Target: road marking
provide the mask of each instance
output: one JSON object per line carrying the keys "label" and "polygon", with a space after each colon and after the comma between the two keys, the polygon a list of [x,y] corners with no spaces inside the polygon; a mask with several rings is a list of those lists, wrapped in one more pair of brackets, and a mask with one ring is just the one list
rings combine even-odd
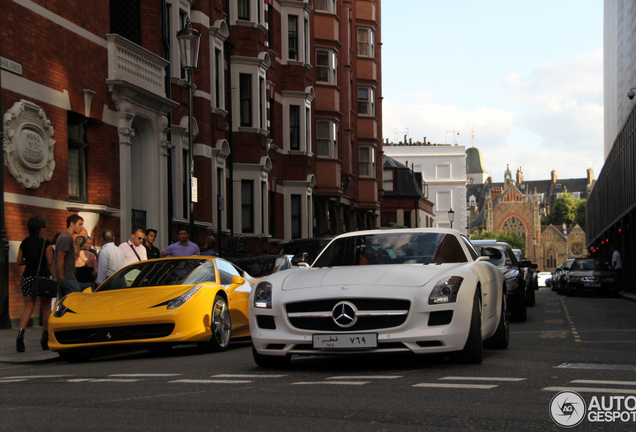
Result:
{"label": "road marking", "polygon": [[564,363],[555,367],[557,368],[586,369],[599,370],[612,370],[635,371],[636,369],[636,365],[605,364],[587,363]]}
{"label": "road marking", "polygon": [[27,379],[48,378],[60,378],[69,376],[71,375],[36,375],[32,376],[14,376],[1,378],[0,380],[9,379]]}
{"label": "road marking", "polygon": [[112,374],[107,376],[112,377],[165,377],[176,376],[180,376],[183,374]]}
{"label": "road marking", "polygon": [[220,374],[212,376],[212,378],[280,378],[288,376],[286,375],[268,375],[248,374]]}
{"label": "road marking", "polygon": [[78,378],[76,379],[70,379],[66,381],[72,383],[87,382],[92,381],[92,379],[86,378]]}
{"label": "road marking", "polygon": [[419,387],[442,388],[454,388],[475,389],[491,389],[499,386],[497,385],[492,385],[470,384],[451,384],[429,383],[424,383],[420,384],[413,385],[413,387]]}
{"label": "road marking", "polygon": [[571,391],[582,392],[605,393],[613,393],[632,394],[636,394],[636,389],[632,390],[632,389],[605,388],[581,387],[547,387],[542,389],[546,391]]}
{"label": "road marking", "polygon": [[597,384],[618,385],[636,385],[636,381],[621,381],[601,380],[573,380],[572,383],[587,384]]}
{"label": "road marking", "polygon": [[206,380],[186,379],[170,381],[168,382],[172,383],[182,383],[205,384],[241,384],[250,383],[253,381],[243,380]]}
{"label": "road marking", "polygon": [[516,382],[526,380],[526,378],[520,378],[498,377],[469,377],[452,376],[440,378],[440,380],[463,380],[486,381],[495,381],[512,382]]}
{"label": "road marking", "polygon": [[540,338],[567,338],[567,331],[544,331],[540,333]]}
{"label": "road marking", "polygon": [[91,379],[90,382],[135,382],[140,381],[142,380],[136,379],[116,379],[105,378],[101,379]]}
{"label": "road marking", "polygon": [[28,381],[28,379],[15,379],[11,380],[7,379],[2,379],[1,378],[0,383],[10,383],[19,382]]}
{"label": "road marking", "polygon": [[325,378],[328,380],[338,380],[345,379],[343,380],[352,379],[393,379],[402,378],[402,376],[398,376],[394,375],[388,376],[379,375],[377,376],[338,376]]}
{"label": "road marking", "polygon": [[365,381],[323,381],[319,382],[300,382],[292,383],[292,385],[362,385],[370,383],[371,382]]}

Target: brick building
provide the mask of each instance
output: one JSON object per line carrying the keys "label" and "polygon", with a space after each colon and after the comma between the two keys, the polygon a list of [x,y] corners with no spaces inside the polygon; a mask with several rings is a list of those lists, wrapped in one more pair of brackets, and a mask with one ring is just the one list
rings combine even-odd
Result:
{"label": "brick building", "polygon": [[[15,320],[23,309],[19,283],[22,270],[15,265],[18,247],[26,233],[26,220],[36,214],[47,219],[47,239],[65,229],[65,218],[72,212],[84,216],[87,233],[98,239],[103,229],[114,229],[118,242],[127,238],[134,227],[158,229],[157,247],[163,249],[176,238],[176,229],[195,221],[191,239],[200,244],[209,234],[218,238],[222,255],[230,238],[244,237],[250,254],[275,252],[283,241],[378,226],[381,195],[381,118],[382,114],[380,0],[93,0],[57,2],[0,0],[6,24],[1,28],[2,84],[1,100],[4,117],[4,216],[9,247],[8,286],[0,287],[0,313]],[[194,177],[198,180],[194,215],[190,215],[189,189],[188,89],[186,75],[180,64],[176,35],[188,18],[201,35],[198,65],[194,71],[193,132]]]}

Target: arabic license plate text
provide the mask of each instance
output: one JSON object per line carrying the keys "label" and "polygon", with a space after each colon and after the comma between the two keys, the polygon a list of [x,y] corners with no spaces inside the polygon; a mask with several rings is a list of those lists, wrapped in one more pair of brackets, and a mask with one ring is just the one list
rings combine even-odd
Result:
{"label": "arabic license plate text", "polygon": [[377,334],[373,333],[368,334],[327,334],[313,335],[313,347],[316,349],[368,349],[377,347]]}

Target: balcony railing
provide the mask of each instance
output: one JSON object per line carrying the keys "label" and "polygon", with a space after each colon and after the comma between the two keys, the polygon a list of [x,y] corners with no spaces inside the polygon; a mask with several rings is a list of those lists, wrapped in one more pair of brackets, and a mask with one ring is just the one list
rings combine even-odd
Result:
{"label": "balcony railing", "polygon": [[156,94],[165,95],[165,69],[169,62],[138,45],[116,34],[107,34],[108,48],[108,80],[113,81],[126,81],[137,86]]}

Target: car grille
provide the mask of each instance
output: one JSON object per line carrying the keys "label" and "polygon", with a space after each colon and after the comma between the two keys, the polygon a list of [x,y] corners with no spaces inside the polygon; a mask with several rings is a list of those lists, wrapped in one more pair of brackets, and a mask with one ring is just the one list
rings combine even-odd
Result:
{"label": "car grille", "polygon": [[[287,316],[292,326],[296,328],[305,330],[343,332],[376,330],[397,327],[403,324],[407,319],[411,301],[394,299],[357,299],[331,299],[291,303],[286,305]],[[333,321],[332,312],[337,303],[346,301],[355,305],[358,311],[358,318],[356,323],[352,326],[345,328],[339,326]]]}
{"label": "car grille", "polygon": [[61,344],[76,344],[125,341],[159,338],[169,336],[174,330],[175,324],[170,323],[158,324],[96,328],[58,331],[54,334],[57,341]]}

